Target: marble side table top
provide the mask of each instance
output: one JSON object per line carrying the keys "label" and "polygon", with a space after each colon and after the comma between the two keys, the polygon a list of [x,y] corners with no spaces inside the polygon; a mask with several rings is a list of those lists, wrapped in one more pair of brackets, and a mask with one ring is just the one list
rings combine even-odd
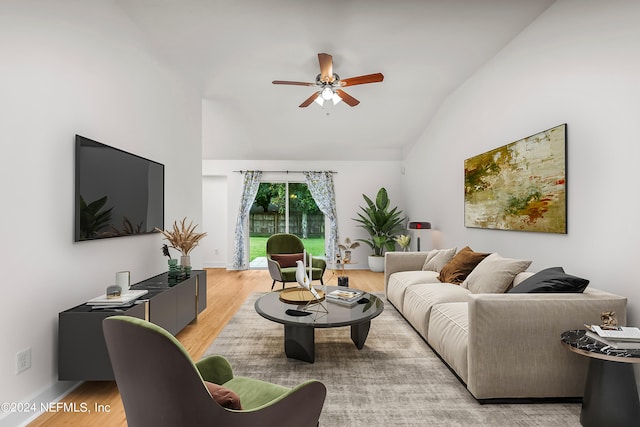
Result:
{"label": "marble side table top", "polygon": [[594,358],[612,361],[630,363],[640,363],[640,349],[616,349],[592,338],[586,335],[586,330],[572,330],[561,333],[561,342],[566,345],[573,352]]}

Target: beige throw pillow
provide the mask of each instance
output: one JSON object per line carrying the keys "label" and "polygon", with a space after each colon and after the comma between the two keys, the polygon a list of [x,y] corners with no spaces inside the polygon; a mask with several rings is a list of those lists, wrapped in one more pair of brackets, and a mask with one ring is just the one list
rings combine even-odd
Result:
{"label": "beige throw pillow", "polygon": [[462,287],[470,290],[473,294],[486,293],[502,293],[506,292],[512,283],[515,276],[520,273],[525,271],[533,261],[507,258],[502,257],[497,253],[493,253],[480,262],[467,277],[462,284]]}
{"label": "beige throw pillow", "polygon": [[454,256],[456,252],[457,248],[456,247],[448,249],[436,249],[429,252],[426,259],[422,269],[424,271],[430,271],[439,272]]}

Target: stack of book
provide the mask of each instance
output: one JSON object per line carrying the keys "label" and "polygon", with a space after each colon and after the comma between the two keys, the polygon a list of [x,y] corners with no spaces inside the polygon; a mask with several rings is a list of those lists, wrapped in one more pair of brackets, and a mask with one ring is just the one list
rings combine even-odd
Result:
{"label": "stack of book", "polygon": [[344,305],[349,306],[355,305],[359,299],[361,299],[363,295],[363,291],[349,290],[336,290],[329,292],[326,296],[327,301],[329,301]]}
{"label": "stack of book", "polygon": [[134,300],[148,293],[148,290],[123,290],[120,296],[112,297],[105,294],[87,301],[86,304],[91,306],[96,309],[103,309],[123,307],[133,304]]}
{"label": "stack of book", "polygon": [[622,350],[635,349],[640,349],[640,329],[636,327],[617,327],[613,329],[604,329],[596,325],[584,325],[587,329],[586,335],[593,339],[613,348]]}

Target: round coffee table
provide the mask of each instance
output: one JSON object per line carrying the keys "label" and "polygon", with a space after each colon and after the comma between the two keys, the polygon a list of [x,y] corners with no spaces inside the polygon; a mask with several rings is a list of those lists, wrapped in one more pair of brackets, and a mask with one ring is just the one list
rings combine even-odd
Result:
{"label": "round coffee table", "polygon": [[590,358],[580,419],[582,425],[587,427],[606,426],[611,427],[636,425],[640,419],[640,403],[633,369],[631,363],[640,363],[640,350],[616,350],[586,335],[586,330],[572,330],[561,333],[561,342],[571,351]]}
{"label": "round coffee table", "polygon": [[[362,349],[369,332],[371,320],[382,313],[384,306],[384,302],[374,295],[365,292],[363,297],[369,301],[365,303],[358,303],[352,306],[346,306],[326,300],[322,302],[328,309],[327,314],[319,307],[309,307],[305,310],[312,313],[305,316],[295,316],[285,313],[290,309],[303,311],[305,305],[298,305],[284,302],[279,298],[282,290],[268,293],[260,297],[256,302],[254,306],[258,314],[267,319],[284,325],[284,344],[287,357],[313,363],[315,359],[315,328],[331,328],[347,326],[351,326],[351,338],[358,349]],[[339,289],[344,289],[344,287],[326,286],[326,293]]]}

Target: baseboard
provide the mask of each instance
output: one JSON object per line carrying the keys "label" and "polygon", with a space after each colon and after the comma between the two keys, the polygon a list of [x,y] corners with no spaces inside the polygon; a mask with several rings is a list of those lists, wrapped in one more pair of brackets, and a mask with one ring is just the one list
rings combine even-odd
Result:
{"label": "baseboard", "polygon": [[65,381],[57,381],[37,394],[32,398],[22,403],[24,407],[33,409],[32,411],[12,412],[7,414],[0,419],[0,427],[22,427],[26,426],[42,414],[46,412],[46,408],[51,404],[59,401],[79,386],[83,382]]}
{"label": "baseboard", "polygon": [[220,268],[227,268],[227,264],[223,261],[216,262],[212,261],[205,261],[203,264],[203,268],[213,268],[211,269]]}

